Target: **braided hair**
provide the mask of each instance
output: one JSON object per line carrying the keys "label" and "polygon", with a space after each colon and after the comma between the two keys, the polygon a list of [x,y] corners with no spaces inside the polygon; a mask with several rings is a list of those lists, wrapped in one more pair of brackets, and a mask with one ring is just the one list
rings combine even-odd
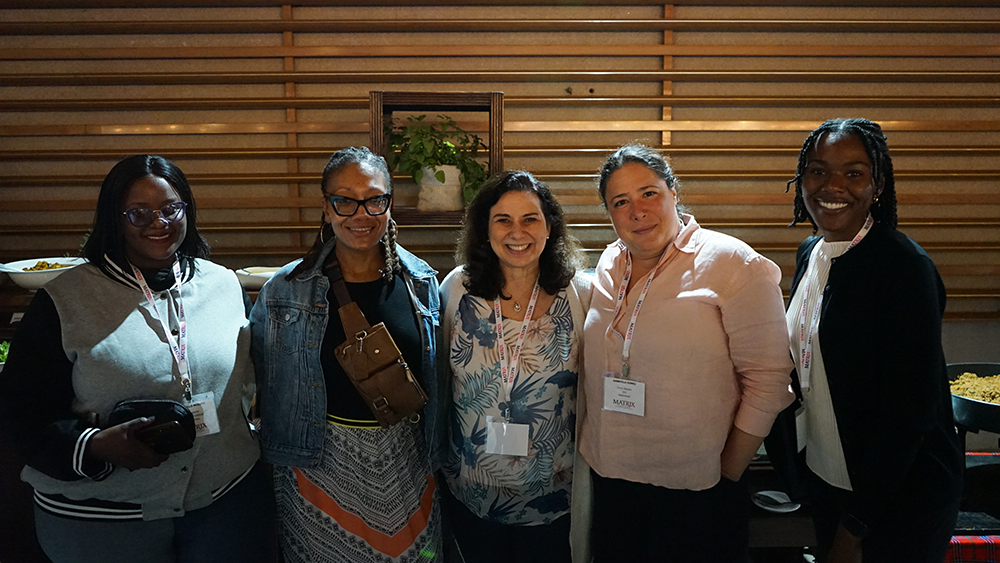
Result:
{"label": "braided hair", "polygon": [[843,133],[850,134],[860,140],[871,163],[871,174],[875,187],[877,196],[870,209],[874,222],[895,230],[898,222],[893,166],[885,136],[877,123],[863,118],[839,118],[826,121],[809,135],[801,148],[795,177],[786,184],[786,191],[794,182],[795,186],[794,213],[790,227],[807,220],[813,225],[813,233],[817,233],[817,225],[806,209],[802,190],[803,178],[811,153],[815,150],[823,135],[829,133]]}
{"label": "braided hair", "polygon": [[[367,147],[348,147],[337,151],[331,156],[323,171],[321,187],[324,191],[329,182],[340,170],[349,165],[355,164],[369,167],[382,174],[388,195],[392,193],[391,176],[384,158],[373,153]],[[328,240],[335,238],[332,226],[326,222],[325,215],[321,220],[320,230],[313,244],[300,263],[286,276],[286,280],[291,280],[303,272],[313,269]],[[381,239],[386,266],[381,270],[383,278],[387,281],[392,281],[394,275],[401,271],[401,262],[398,255],[396,243],[397,230],[395,222],[390,218],[387,228]]]}

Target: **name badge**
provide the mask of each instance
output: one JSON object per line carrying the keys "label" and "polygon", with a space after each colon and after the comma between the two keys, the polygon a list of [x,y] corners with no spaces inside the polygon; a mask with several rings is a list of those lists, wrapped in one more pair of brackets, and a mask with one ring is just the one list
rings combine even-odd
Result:
{"label": "name badge", "polygon": [[603,410],[644,417],[644,392],[645,383],[611,376],[604,378],[604,403]]}
{"label": "name badge", "polygon": [[487,430],[486,453],[519,456],[526,456],[528,452],[528,424],[521,424],[509,423],[501,419],[495,420],[493,416],[487,416]]}
{"label": "name badge", "polygon": [[192,396],[191,404],[188,407],[194,418],[196,430],[196,437],[199,437],[218,433],[220,429],[213,392],[208,392]]}

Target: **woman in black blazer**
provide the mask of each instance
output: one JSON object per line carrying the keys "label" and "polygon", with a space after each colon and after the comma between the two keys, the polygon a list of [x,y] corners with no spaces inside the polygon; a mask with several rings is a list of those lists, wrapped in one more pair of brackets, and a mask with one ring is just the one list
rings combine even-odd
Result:
{"label": "woman in black blazer", "polygon": [[825,122],[808,137],[801,150],[795,182],[794,224],[808,219],[823,235],[807,238],[799,248],[789,307],[786,316],[804,411],[796,423],[805,424],[804,483],[810,499],[821,559],[831,563],[849,561],[943,561],[954,528],[961,494],[964,460],[954,425],[940,332],[946,292],[933,261],[919,245],[895,229],[897,222],[893,170],[885,138],[878,124],[862,119],[838,119]]}

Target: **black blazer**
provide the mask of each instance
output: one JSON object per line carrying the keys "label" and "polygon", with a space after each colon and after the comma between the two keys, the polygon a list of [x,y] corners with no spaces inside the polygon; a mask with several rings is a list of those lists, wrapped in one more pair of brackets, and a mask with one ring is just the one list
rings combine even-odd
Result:
{"label": "black blazer", "polygon": [[[964,462],[953,420],[948,379],[941,339],[942,316],[946,297],[943,283],[932,260],[918,244],[896,230],[876,225],[856,247],[832,261],[820,316],[819,341],[854,496],[847,516],[867,528],[877,527],[885,511],[907,495],[921,494],[929,511],[943,508],[961,496]],[[782,473],[794,479],[799,475],[794,453],[794,407],[786,409],[770,438],[768,452]],[[799,248],[791,292],[795,291],[807,267],[810,254],[822,237],[808,237]],[[793,493],[802,490],[797,482],[789,485]],[[797,374],[793,373],[793,382],[798,386]]]}

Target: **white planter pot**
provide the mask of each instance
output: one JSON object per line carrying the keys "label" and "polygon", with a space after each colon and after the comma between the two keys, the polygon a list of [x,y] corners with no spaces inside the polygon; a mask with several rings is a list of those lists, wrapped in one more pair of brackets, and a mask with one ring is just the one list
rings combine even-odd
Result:
{"label": "white planter pot", "polygon": [[437,171],[443,171],[445,175],[445,183],[438,182],[433,173],[430,169],[424,168],[418,196],[417,209],[421,211],[458,211],[464,209],[464,200],[457,166],[439,166]]}

